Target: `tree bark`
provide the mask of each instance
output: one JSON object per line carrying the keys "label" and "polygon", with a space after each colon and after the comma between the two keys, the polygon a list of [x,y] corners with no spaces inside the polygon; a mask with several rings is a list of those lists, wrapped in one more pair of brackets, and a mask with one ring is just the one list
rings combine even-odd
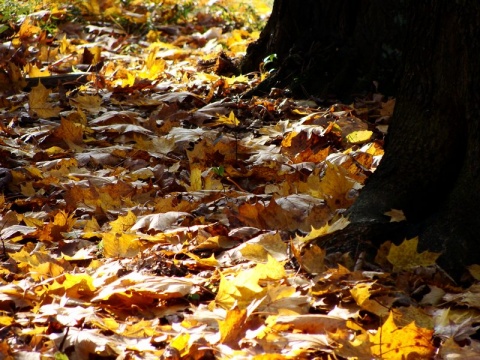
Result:
{"label": "tree bark", "polygon": [[391,94],[397,86],[398,78],[396,71],[400,65],[405,23],[403,0],[392,1],[376,0],[309,0],[297,1],[275,0],[271,16],[258,41],[250,46],[241,65],[241,70],[245,73],[259,70],[259,66],[265,57],[274,54],[280,59],[274,66],[277,71],[249,95],[269,92],[271,87],[288,87],[296,94],[302,96],[316,95],[327,98],[340,94],[344,95],[374,90],[374,82],[379,83],[383,94]]}
{"label": "tree bark", "polygon": [[[262,56],[277,51],[280,59],[278,70],[266,86],[280,86],[303,90],[305,94],[323,96],[332,92],[342,99],[361,89],[368,90],[368,81],[382,81],[387,92],[397,95],[396,107],[385,145],[385,155],[376,172],[370,177],[356,202],[348,211],[352,225],[342,234],[357,242],[361,236],[374,238],[377,243],[388,239],[388,219],[382,214],[391,209],[404,210],[408,222],[403,232],[391,227],[397,234],[406,235],[413,232],[420,235],[421,248],[443,253],[438,263],[455,277],[459,277],[465,265],[480,262],[480,250],[478,246],[480,232],[480,78],[480,3],[473,1],[389,1],[338,1],[322,0],[302,1],[302,8],[296,1],[276,0],[271,18],[259,41],[261,49],[253,47],[248,51],[244,64],[247,69],[257,63]],[[298,68],[292,70],[287,60],[298,51],[307,51]],[[305,70],[310,77],[314,73],[318,76],[299,85],[292,80],[292,73],[297,80]],[[384,52],[388,48],[403,56],[385,62]],[[335,55],[325,55],[319,63],[315,54],[306,50],[313,48]],[[306,21],[324,21],[320,24],[305,25]],[[285,35],[286,25],[295,30]],[[400,83],[394,75],[400,75]]]}

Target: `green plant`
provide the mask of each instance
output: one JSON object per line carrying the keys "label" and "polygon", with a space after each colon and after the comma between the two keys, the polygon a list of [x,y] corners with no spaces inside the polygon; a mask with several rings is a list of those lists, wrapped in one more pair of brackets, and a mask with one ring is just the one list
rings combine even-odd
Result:
{"label": "green plant", "polygon": [[37,7],[40,3],[40,0],[21,0],[17,1],[11,0],[4,0],[0,2],[0,24],[4,25],[10,22],[15,22],[20,16],[24,16],[34,12]]}
{"label": "green plant", "polygon": [[222,166],[214,167],[212,167],[212,171],[218,176],[222,178],[225,174],[225,170],[224,166],[220,165]]}
{"label": "green plant", "polygon": [[270,73],[274,71],[275,71],[275,66],[277,59],[278,59],[277,54],[271,54],[266,57],[263,60],[260,66],[261,66],[261,72],[264,73]]}

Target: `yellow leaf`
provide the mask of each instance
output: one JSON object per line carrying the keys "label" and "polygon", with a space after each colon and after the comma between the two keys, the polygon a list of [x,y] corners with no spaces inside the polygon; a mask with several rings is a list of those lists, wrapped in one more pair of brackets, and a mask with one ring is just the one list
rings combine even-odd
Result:
{"label": "yellow leaf", "polygon": [[188,354],[189,346],[190,335],[187,333],[183,333],[174,338],[170,343],[169,346],[174,348],[178,350],[181,354],[182,355]]}
{"label": "yellow leaf", "polygon": [[103,234],[102,239],[103,243],[104,257],[133,257],[138,254],[141,248],[141,244],[138,240],[138,236],[134,234],[124,234],[114,233],[110,232],[110,233]]}
{"label": "yellow leaf", "polygon": [[32,266],[29,271],[30,275],[34,280],[38,281],[41,279],[50,278],[54,278],[61,275],[65,272],[65,268],[55,263],[51,262],[45,262],[36,266]]}
{"label": "yellow leaf", "polygon": [[234,280],[230,280],[221,273],[220,274],[220,281],[217,293],[215,299],[215,303],[222,307],[227,309],[231,307],[235,302],[237,298],[241,298],[242,295],[235,283]]}
{"label": "yellow leaf", "polygon": [[267,263],[263,264],[257,264],[254,270],[255,274],[262,280],[280,280],[286,277],[286,273],[283,262],[280,262],[270,255],[268,255],[268,259]]}
{"label": "yellow leaf", "polygon": [[85,223],[83,231],[86,233],[89,232],[96,232],[100,231],[100,225],[99,225],[97,220],[94,217],[90,219]]}
{"label": "yellow leaf", "polygon": [[65,290],[65,294],[70,297],[77,299],[86,296],[91,296],[95,292],[96,288],[93,284],[93,280],[90,275],[86,274],[73,274],[65,273],[65,280],[61,283],[55,281],[50,288],[49,291],[54,291],[58,289]]}
{"label": "yellow leaf", "polygon": [[[27,83],[23,76],[22,72],[18,66],[13,62],[9,62],[5,65],[7,65],[8,79],[10,81],[8,85],[12,85],[12,90],[15,89],[23,89],[27,84]],[[1,86],[5,85],[2,80],[0,83]]]}
{"label": "yellow leaf", "polygon": [[365,301],[369,299],[371,294],[370,290],[373,284],[371,283],[359,283],[354,286],[350,291],[351,294],[354,299],[359,306],[361,306]]}
{"label": "yellow leaf", "polygon": [[139,77],[148,79],[153,80],[157,79],[163,75],[166,65],[166,61],[163,59],[159,59],[156,57],[157,53],[157,49],[151,49],[146,58],[144,68],[138,73]]}
{"label": "yellow leaf", "polygon": [[246,244],[240,249],[240,253],[241,253],[243,258],[249,260],[253,261],[257,263],[267,261],[268,257],[268,253],[264,247],[258,244]]}
{"label": "yellow leaf", "polygon": [[27,16],[20,27],[18,34],[18,38],[19,37],[21,41],[27,41],[29,40],[36,35],[37,35],[41,32],[41,28],[33,24],[32,21],[31,17]]}
{"label": "yellow leaf", "polygon": [[362,130],[358,131],[355,131],[351,133],[346,136],[347,141],[352,144],[360,144],[368,142],[371,138],[373,134],[373,132],[369,130]]}
{"label": "yellow leaf", "polygon": [[100,15],[101,13],[101,9],[98,0],[82,0],[82,5],[87,9],[90,14],[95,15]]}
{"label": "yellow leaf", "polygon": [[202,179],[201,174],[202,176],[202,171],[200,167],[196,165],[191,164],[190,169],[190,187],[187,189],[190,191],[195,191],[202,190]]}
{"label": "yellow leaf", "polygon": [[219,265],[218,261],[213,254],[208,258],[201,258],[196,255],[192,253],[189,252],[185,254],[193,259],[199,264],[204,266],[213,267],[218,267]]}
{"label": "yellow leaf", "polygon": [[76,221],[73,214],[68,215],[65,211],[59,211],[55,216],[52,222],[50,222],[36,232],[38,239],[42,241],[57,241],[64,238],[63,233],[70,231]]}
{"label": "yellow leaf", "polygon": [[418,241],[418,237],[409,240],[405,240],[403,243],[398,246],[392,244],[388,255],[387,256],[388,261],[393,265],[393,270],[396,271],[412,269],[419,266],[427,266],[434,265],[436,260],[440,254],[426,251],[419,254],[417,251]]}
{"label": "yellow leaf", "polygon": [[62,154],[66,151],[60,147],[56,146],[53,146],[45,150],[46,153],[51,156]]}
{"label": "yellow leaf", "polygon": [[260,285],[260,282],[271,281],[277,281],[285,278],[286,274],[283,263],[277,261],[272,256],[268,255],[268,262],[264,264],[258,264],[253,268],[242,272],[232,279],[230,279],[221,274],[219,288],[217,295],[214,302],[223,308],[230,309],[235,302],[241,310],[245,308],[254,300],[262,299],[266,293],[266,289]]}
{"label": "yellow leaf", "polygon": [[395,298],[392,297],[384,296],[382,297],[378,296],[372,299],[370,297],[373,291],[372,288],[375,283],[359,283],[354,286],[350,291],[352,296],[356,302],[362,309],[374,314],[382,318],[388,316],[388,312]]}
{"label": "yellow leaf", "polygon": [[[247,83],[249,82],[249,78],[247,76],[243,75],[238,75],[240,76],[233,76],[229,78],[226,78],[226,81],[228,85],[232,85],[238,83]],[[240,124],[239,123],[239,122],[240,121],[236,120],[238,122],[236,125]]]}
{"label": "yellow leaf", "polygon": [[253,0],[252,3],[252,8],[254,8],[257,15],[266,16],[270,14],[272,10],[272,8],[271,1],[257,0]]}
{"label": "yellow leaf", "polygon": [[321,179],[317,172],[313,172],[307,179],[307,182],[298,182],[298,191],[303,192],[315,197],[325,199],[326,203],[331,209],[346,208],[352,204],[354,199],[349,197],[348,195],[355,183],[349,176],[348,172],[343,168],[328,162],[326,164],[325,174]]}
{"label": "yellow leaf", "polygon": [[26,196],[27,197],[34,196],[36,193],[36,191],[33,186],[33,182],[28,182],[24,184],[21,184],[20,186],[22,195]]}
{"label": "yellow leaf", "polygon": [[33,65],[29,63],[24,67],[24,70],[27,74],[28,72],[29,77],[46,77],[51,75],[49,70],[40,70],[34,63]]}
{"label": "yellow leaf", "polygon": [[13,318],[9,316],[1,315],[0,318],[0,325],[3,326],[7,326],[11,325],[14,321],[14,318]]}
{"label": "yellow leaf", "polygon": [[[352,339],[351,332],[340,328],[334,333],[329,334],[333,340],[341,346],[334,349],[335,354],[343,358],[350,359],[373,359],[372,353],[370,347],[370,342],[368,339],[368,334],[364,333],[360,333]],[[358,328],[359,332],[363,329]],[[355,323],[355,327],[357,326]]]}
{"label": "yellow leaf", "polygon": [[242,255],[245,259],[251,260],[257,263],[264,263],[268,261],[268,254],[280,262],[289,258],[288,253],[287,245],[282,239],[279,233],[272,234],[271,232],[266,234],[263,234],[252,239],[239,248]]}
{"label": "yellow leaf", "polygon": [[128,324],[123,331],[121,335],[133,338],[144,338],[153,336],[156,330],[155,325],[156,320],[141,320],[132,324]]}
{"label": "yellow leaf", "polygon": [[130,230],[133,225],[135,225],[137,218],[131,211],[127,211],[129,212],[124,216],[119,216],[116,220],[112,221],[109,223],[111,227],[111,232],[114,233],[122,234]]}
{"label": "yellow leaf", "polygon": [[297,236],[295,240],[296,240],[300,243],[307,243],[312,240],[327,234],[340,230],[344,229],[350,223],[347,218],[342,217],[331,224],[327,224],[317,229],[312,227],[311,230],[305,237]]}
{"label": "yellow leaf", "polygon": [[224,344],[237,345],[238,347],[238,342],[243,336],[243,327],[247,318],[247,310],[236,308],[228,311],[225,320],[218,320],[219,325],[220,337],[220,343]]}
{"label": "yellow leaf", "polygon": [[390,99],[381,104],[380,115],[383,116],[392,116],[393,114],[396,100],[394,99]]}
{"label": "yellow leaf", "polygon": [[226,116],[222,115],[221,114],[215,122],[216,125],[239,126],[240,122],[236,117],[233,111],[232,110],[227,118]]}
{"label": "yellow leaf", "polygon": [[432,344],[431,339],[433,334],[433,330],[417,327],[413,322],[402,328],[398,328],[394,321],[392,311],[383,325],[378,329],[376,334],[369,336],[371,344],[371,348],[372,354],[384,360],[409,359],[426,359],[431,358],[434,354],[435,349]]}

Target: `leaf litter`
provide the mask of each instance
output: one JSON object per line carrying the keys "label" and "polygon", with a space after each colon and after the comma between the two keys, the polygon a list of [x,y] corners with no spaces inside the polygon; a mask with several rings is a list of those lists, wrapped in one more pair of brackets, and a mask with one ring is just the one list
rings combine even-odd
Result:
{"label": "leaf litter", "polygon": [[[268,73],[239,74],[236,67],[249,42],[255,39],[271,8],[261,0],[247,2],[221,0],[197,3],[164,1],[160,3],[83,1],[71,5],[55,1],[39,11],[0,17],[7,25],[1,27],[0,94],[0,196],[2,255],[0,267],[0,351],[5,359],[71,358],[188,359],[433,358],[475,357],[480,355],[478,284],[466,289],[457,287],[433,267],[437,254],[416,252],[417,239],[406,240],[402,245],[385,244],[376,256],[381,268],[360,270],[350,254],[328,254],[317,246],[307,246],[310,240],[346,227],[348,220],[342,217],[383,156],[383,140],[395,102],[378,94],[348,104],[321,105],[312,100],[294,100],[277,89],[262,97],[243,99],[240,95],[260,82]],[[404,220],[401,210],[393,209],[387,214],[394,221]],[[474,265],[470,273],[478,280],[478,270]]]}

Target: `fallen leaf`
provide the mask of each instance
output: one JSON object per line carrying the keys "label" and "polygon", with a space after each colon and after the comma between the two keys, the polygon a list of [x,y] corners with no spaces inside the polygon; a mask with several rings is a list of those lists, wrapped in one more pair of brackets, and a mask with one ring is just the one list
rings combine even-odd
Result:
{"label": "fallen leaf", "polygon": [[440,254],[426,251],[419,253],[417,251],[418,241],[418,237],[406,240],[398,246],[392,244],[387,257],[388,261],[393,265],[394,271],[398,271],[412,269],[419,266],[429,266],[434,265]]}
{"label": "fallen leaf", "polygon": [[432,343],[433,330],[426,329],[417,327],[413,322],[402,328],[397,327],[393,319],[393,312],[390,312],[390,315],[383,325],[379,328],[375,334],[369,336],[371,344],[371,353],[384,359],[415,358],[423,359],[432,357],[436,349]]}

